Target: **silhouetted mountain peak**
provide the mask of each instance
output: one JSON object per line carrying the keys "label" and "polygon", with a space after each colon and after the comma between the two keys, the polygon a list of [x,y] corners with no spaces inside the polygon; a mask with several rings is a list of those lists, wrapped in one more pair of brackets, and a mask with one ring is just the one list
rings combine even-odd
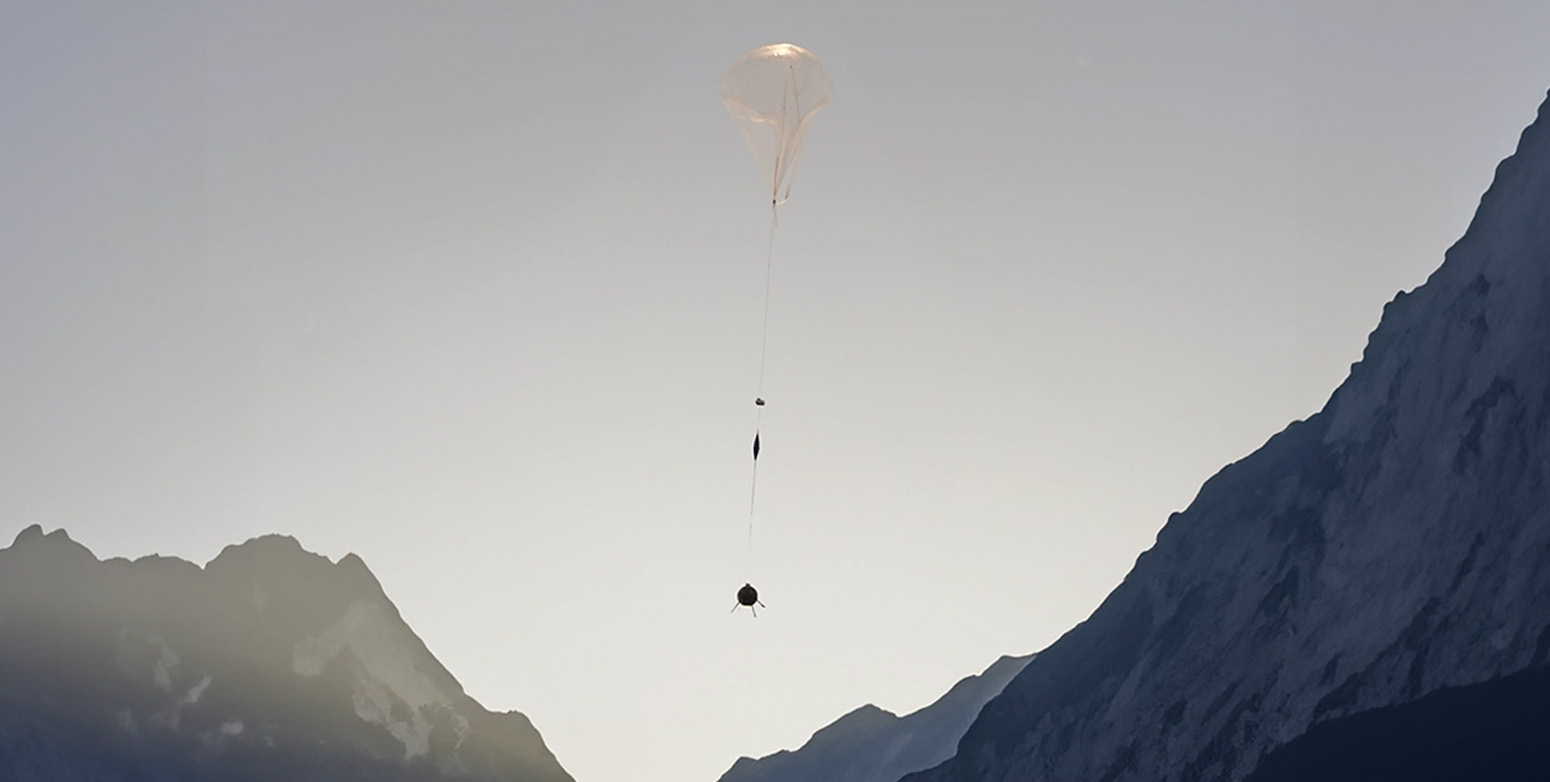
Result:
{"label": "silhouetted mountain peak", "polygon": [[815,746],[830,742],[843,741],[852,738],[857,734],[876,730],[897,722],[899,718],[896,714],[869,703],[855,709],[843,715],[833,723],[815,732],[810,739],[808,746]]}
{"label": "silhouetted mountain peak", "polygon": [[225,568],[265,571],[275,569],[289,570],[289,569],[331,565],[327,557],[304,549],[296,539],[290,536],[277,534],[268,534],[251,538],[244,542],[225,546],[217,556],[206,565],[207,569],[219,570]]}
{"label": "silhouetted mountain peak", "polygon": [[797,750],[783,750],[760,759],[740,758],[722,777],[720,782],[893,782],[905,773],[926,768],[947,758],[982,705],[994,695],[1030,661],[1032,656],[1002,657],[982,673],[962,679],[932,704],[901,717],[869,703],[853,710],[816,732]]}
{"label": "silhouetted mountain peak", "polygon": [[[951,759],[907,782],[1008,782],[1025,779],[1171,782],[1244,779],[1263,763],[1280,778],[1408,778],[1393,765],[1362,767],[1376,756],[1423,755],[1373,743],[1400,735],[1459,738],[1445,753],[1464,771],[1425,776],[1429,779],[1550,779],[1550,752],[1515,753],[1511,776],[1470,757],[1503,751],[1463,728],[1496,704],[1513,707],[1511,691],[1489,683],[1544,666],[1550,653],[1550,305],[1550,103],[1545,103],[1486,193],[1468,230],[1424,284],[1390,301],[1363,354],[1323,410],[1271,437],[1263,447],[1207,480],[1190,506],[1169,519],[1152,548],[1090,617],[1044,651],[983,708]],[[1474,703],[1468,715],[1440,715],[1434,703]],[[1446,687],[1455,695],[1427,700]]]}
{"label": "silhouetted mountain peak", "polygon": [[30,526],[0,560],[0,778],[89,778],[127,782],[165,778],[201,782],[234,777],[410,780],[475,779],[570,781],[524,715],[490,713],[472,699],[406,624],[362,559],[352,554],[333,562],[284,535],[266,535],[226,548],[204,568],[176,558],[156,556],[100,561],[61,531],[47,535]]}
{"label": "silhouetted mountain peak", "polygon": [[26,553],[28,557],[39,558],[46,557],[53,561],[94,562],[98,560],[87,547],[73,540],[63,527],[45,534],[40,524],[33,524],[22,530],[14,540],[10,550]]}

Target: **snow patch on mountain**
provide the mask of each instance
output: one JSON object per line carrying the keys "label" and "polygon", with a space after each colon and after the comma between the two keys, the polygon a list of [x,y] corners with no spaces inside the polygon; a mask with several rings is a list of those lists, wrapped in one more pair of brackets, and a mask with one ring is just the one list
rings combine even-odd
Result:
{"label": "snow patch on mountain", "polygon": [[200,681],[186,692],[180,699],[181,705],[193,705],[197,703],[213,681],[213,677],[206,673]]}
{"label": "snow patch on mountain", "polygon": [[[342,653],[348,651],[361,667],[356,679],[353,700],[356,714],[362,719],[385,728],[404,745],[406,760],[429,752],[432,726],[425,713],[426,708],[451,707],[454,697],[418,668],[416,661],[419,655],[417,646],[386,613],[380,604],[367,600],[357,600],[351,604],[344,614],[320,635],[301,639],[293,646],[293,670],[303,676],[316,677]],[[454,721],[460,733],[467,725]]]}

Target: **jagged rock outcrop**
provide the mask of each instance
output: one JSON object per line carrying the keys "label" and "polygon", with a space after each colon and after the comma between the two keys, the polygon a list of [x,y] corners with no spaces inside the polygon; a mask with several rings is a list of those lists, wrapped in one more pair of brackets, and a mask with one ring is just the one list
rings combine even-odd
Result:
{"label": "jagged rock outcrop", "polygon": [[[1039,655],[980,713],[949,762],[906,778],[910,782],[1242,780],[1265,760],[1267,776],[1320,753],[1305,748],[1319,739],[1310,726],[1367,731],[1355,717],[1421,701],[1443,687],[1465,692],[1550,663],[1550,169],[1549,103],[1500,167],[1468,230],[1427,282],[1388,304],[1361,360],[1322,411],[1274,436],[1261,449],[1210,478],[1188,508],[1170,518],[1153,547],[1091,617]],[[1378,719],[1411,720],[1432,712],[1397,709]],[[1550,768],[1540,767],[1524,778],[1550,779]],[[1338,778],[1337,769],[1325,768],[1313,779]]]}
{"label": "jagged rock outcrop", "polygon": [[100,780],[104,782],[252,780],[510,780],[514,782],[571,782],[528,719],[519,713],[491,713],[471,699],[405,623],[364,563],[352,554],[334,563],[281,536],[264,536],[226,549],[204,568],[172,557],[100,560],[60,529],[47,534],[33,525],[0,553],[0,778],[16,780]]}
{"label": "jagged rock outcrop", "polygon": [[869,704],[862,706],[815,733],[810,740],[794,751],[783,750],[760,759],[741,758],[721,777],[720,782],[892,782],[904,774],[933,766],[951,755],[955,745],[984,703],[997,694],[1031,659],[1031,655],[1019,657],[1002,656],[981,674],[962,679],[934,703],[902,717]]}

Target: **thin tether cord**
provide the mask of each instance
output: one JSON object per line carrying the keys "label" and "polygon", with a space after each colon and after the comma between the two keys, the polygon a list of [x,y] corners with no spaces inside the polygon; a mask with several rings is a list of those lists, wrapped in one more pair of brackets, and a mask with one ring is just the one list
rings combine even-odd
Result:
{"label": "thin tether cord", "polygon": [[756,406],[755,445],[750,495],[750,510],[747,534],[747,543],[745,559],[745,570],[750,584],[753,578],[753,522],[757,485],[758,445],[762,420],[763,406],[762,402],[768,339],[768,325],[771,294],[770,296],[773,262],[773,243],[777,221],[777,205],[772,199],[771,210],[771,225],[767,253],[764,307],[761,328],[761,348],[759,377],[756,395]]}
{"label": "thin tether cord", "polygon": [[768,323],[770,304],[770,290],[772,274],[773,246],[776,224],[776,206],[772,201],[771,212],[772,216],[767,253],[767,262],[765,286],[765,299],[761,330],[761,356],[758,386],[758,397],[762,399],[762,391],[765,373],[765,358],[767,349]]}
{"label": "thin tether cord", "polygon": [[[764,308],[761,326],[761,344],[759,377],[756,395],[756,419],[750,497],[750,511],[747,532],[745,567],[748,584],[753,582],[753,526],[757,487],[757,471],[763,406],[763,389],[767,352],[771,285],[773,262],[773,242],[778,221],[778,207],[782,200],[779,196],[779,187],[782,177],[783,158],[785,133],[784,128],[785,117],[783,111],[777,134],[782,146],[776,149],[771,206],[771,224],[767,252]],[[784,110],[786,98],[795,87],[795,72],[788,64],[788,78],[783,88],[782,105]],[[799,119],[801,104],[797,104]],[[789,184],[786,191],[789,197]]]}

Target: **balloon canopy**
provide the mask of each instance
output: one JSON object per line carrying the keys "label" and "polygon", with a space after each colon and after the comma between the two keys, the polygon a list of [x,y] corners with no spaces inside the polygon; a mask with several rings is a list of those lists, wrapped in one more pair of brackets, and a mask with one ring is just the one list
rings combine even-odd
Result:
{"label": "balloon canopy", "polygon": [[820,61],[808,50],[791,43],[777,43],[753,49],[728,68],[718,81],[718,92],[743,132],[750,150],[766,179],[772,203],[782,203],[789,197],[791,185],[800,157],[802,143],[811,117],[832,100],[833,87]]}

